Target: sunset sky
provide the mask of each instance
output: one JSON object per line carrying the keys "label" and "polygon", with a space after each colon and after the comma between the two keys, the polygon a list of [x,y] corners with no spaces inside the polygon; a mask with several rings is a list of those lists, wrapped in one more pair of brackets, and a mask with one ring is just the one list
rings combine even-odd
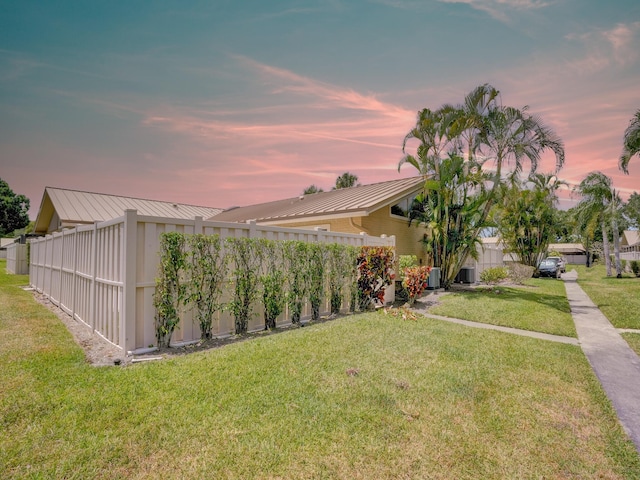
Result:
{"label": "sunset sky", "polygon": [[[565,143],[566,163],[559,176],[573,184],[595,169],[611,176],[625,199],[631,191],[640,191],[640,157],[632,158],[627,176],[617,169],[623,133],[635,111],[640,109],[640,2],[636,0],[347,0],[74,1],[0,1],[0,176],[16,191],[31,198],[31,219],[35,219],[45,185],[223,208],[297,196],[311,183],[328,190],[345,170],[358,175],[360,183],[373,183],[417,174],[409,165],[397,172],[403,138],[415,122],[417,110],[461,102],[465,94],[480,84],[489,83],[501,91],[503,105],[528,108],[556,130]],[[553,163],[548,158],[539,170],[551,171]]]}

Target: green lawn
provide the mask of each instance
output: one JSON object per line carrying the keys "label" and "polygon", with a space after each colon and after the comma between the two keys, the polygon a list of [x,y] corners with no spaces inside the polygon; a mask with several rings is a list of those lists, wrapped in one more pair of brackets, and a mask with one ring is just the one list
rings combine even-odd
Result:
{"label": "green lawn", "polygon": [[630,333],[626,332],[621,334],[622,336],[627,342],[632,349],[640,356],[640,333]]}
{"label": "green lawn", "polygon": [[582,266],[575,266],[578,273],[578,283],[596,305],[616,328],[625,328],[640,329],[640,278],[625,273],[622,279],[615,278],[615,269],[613,277],[607,277],[605,268],[602,264],[589,268]]}
{"label": "green lawn", "polygon": [[493,291],[487,288],[478,288],[470,291],[458,292],[440,296],[440,304],[429,309],[430,313],[484,323],[571,337],[577,336],[566,296],[563,282],[549,278],[527,280],[526,286],[511,287],[499,286]]}
{"label": "green lawn", "polygon": [[0,263],[0,453],[0,478],[264,478],[379,478],[639,478],[640,457],[623,433],[604,394],[579,348],[491,331],[483,331],[423,318],[413,322],[375,313],[356,315],[191,355],[125,367],[90,367],[60,320],[33,300],[31,293],[18,288],[27,278],[4,276],[4,264]]}

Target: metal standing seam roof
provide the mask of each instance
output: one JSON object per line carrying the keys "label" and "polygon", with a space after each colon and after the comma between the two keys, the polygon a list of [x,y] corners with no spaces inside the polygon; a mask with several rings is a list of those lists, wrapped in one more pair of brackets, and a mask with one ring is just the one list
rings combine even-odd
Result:
{"label": "metal standing seam roof", "polygon": [[623,233],[623,240],[624,246],[633,246],[640,243],[640,231],[634,230],[625,230]]}
{"label": "metal standing seam roof", "polygon": [[196,216],[207,218],[222,211],[222,209],[161,201],[79,191],[50,187],[46,187],[44,202],[47,195],[48,196],[61,221],[67,223],[89,223],[108,220],[122,216],[126,209],[135,209],[141,215],[186,219],[192,219]]}
{"label": "metal standing seam roof", "polygon": [[370,213],[391,202],[397,201],[413,191],[417,191],[424,183],[424,179],[420,177],[412,177],[402,179],[323,192],[243,207],[232,208],[209,218],[209,220],[220,221],[242,222],[252,220],[265,222],[287,220],[320,216],[329,216],[347,213],[358,213],[365,215]]}

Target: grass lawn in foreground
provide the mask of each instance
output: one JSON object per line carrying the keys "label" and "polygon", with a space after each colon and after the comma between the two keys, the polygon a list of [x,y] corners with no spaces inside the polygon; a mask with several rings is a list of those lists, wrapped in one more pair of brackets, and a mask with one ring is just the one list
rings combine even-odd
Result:
{"label": "grass lawn in foreground", "polygon": [[16,285],[25,283],[24,277],[7,277],[0,263],[0,453],[0,478],[345,478],[496,478],[639,478],[640,458],[621,428],[580,348],[421,318],[412,322],[374,313],[352,316],[200,353],[125,367],[91,367],[84,362],[83,353],[57,318]]}
{"label": "grass lawn in foreground", "polygon": [[493,290],[483,287],[439,296],[440,304],[429,309],[429,313],[472,321],[558,335],[573,337],[577,336],[567,300],[563,282],[549,278],[529,279],[524,286],[498,286]]}
{"label": "grass lawn in foreground", "polygon": [[582,266],[574,266],[578,273],[578,284],[616,328],[625,328],[640,329],[640,279],[630,274],[623,274],[623,278],[615,278],[615,268],[612,277],[607,277],[605,265],[596,265],[589,268]]}

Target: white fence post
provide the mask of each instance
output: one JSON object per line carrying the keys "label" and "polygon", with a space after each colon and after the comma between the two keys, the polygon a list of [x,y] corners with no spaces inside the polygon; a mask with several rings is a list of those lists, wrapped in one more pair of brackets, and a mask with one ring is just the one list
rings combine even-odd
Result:
{"label": "white fence post", "polygon": [[95,332],[96,326],[95,321],[97,309],[96,301],[97,289],[97,284],[96,280],[97,274],[97,230],[98,222],[94,222],[92,233],[91,268],[90,298],[90,304],[89,308],[90,316],[90,325]]}
{"label": "white fence post", "polygon": [[130,209],[125,210],[124,233],[124,249],[123,256],[124,260],[123,285],[123,302],[120,320],[120,332],[119,346],[126,351],[135,349],[136,340],[135,336],[136,318],[137,262],[137,211]]}
{"label": "white fence post", "polygon": [[201,216],[195,216],[194,219],[194,234],[202,234],[203,232],[203,217]]}

